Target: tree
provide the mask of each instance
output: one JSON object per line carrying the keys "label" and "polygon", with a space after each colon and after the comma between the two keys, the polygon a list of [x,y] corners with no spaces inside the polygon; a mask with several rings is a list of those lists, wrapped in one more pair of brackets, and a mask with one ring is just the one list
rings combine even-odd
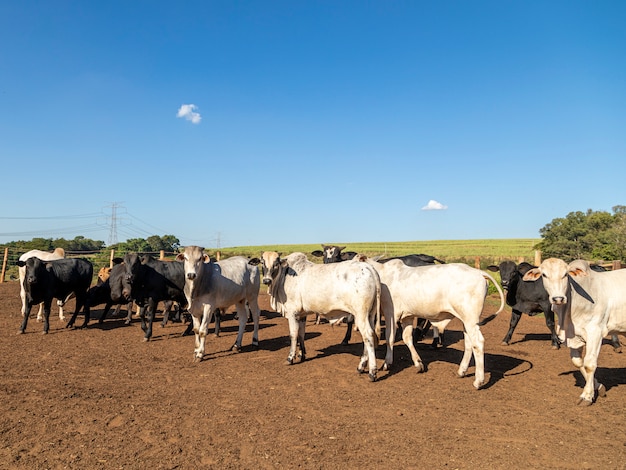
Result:
{"label": "tree", "polygon": [[537,246],[543,253],[544,258],[555,257],[570,261],[574,259],[601,259],[606,260],[623,259],[626,252],[626,206],[615,206],[612,214],[605,211],[593,211],[589,209],[585,212],[571,212],[564,218],[557,218],[539,230],[543,239]]}

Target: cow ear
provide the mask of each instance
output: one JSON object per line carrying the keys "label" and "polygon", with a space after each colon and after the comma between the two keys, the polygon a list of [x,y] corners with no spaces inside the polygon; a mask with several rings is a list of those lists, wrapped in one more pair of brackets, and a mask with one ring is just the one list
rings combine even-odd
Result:
{"label": "cow ear", "polygon": [[571,262],[568,266],[568,274],[573,277],[587,276],[589,271],[589,263],[583,260],[576,260]]}
{"label": "cow ear", "polygon": [[323,252],[320,250],[314,250],[311,254],[316,257],[323,257]]}
{"label": "cow ear", "polygon": [[45,265],[45,269],[50,272],[52,271],[52,266],[53,266],[51,262],[46,262]]}
{"label": "cow ear", "polygon": [[123,260],[125,259],[118,257],[115,258],[114,257],[112,261],[114,265],[121,264],[125,261]]}
{"label": "cow ear", "polygon": [[248,264],[255,266],[256,266],[261,263],[260,259],[255,257],[255,258],[250,259],[248,262]]}
{"label": "cow ear", "polygon": [[212,261],[211,257],[207,254],[203,254],[203,259],[204,263],[208,263]]}
{"label": "cow ear", "polygon": [[18,260],[15,264],[19,267],[23,267],[27,264],[24,261],[20,260]]}
{"label": "cow ear", "polygon": [[176,257],[175,259],[178,261],[184,261],[184,253],[179,253]]}
{"label": "cow ear", "polygon": [[534,268],[530,270],[525,274],[524,275],[522,279],[525,281],[535,281],[541,277],[541,272],[539,268]]}
{"label": "cow ear", "polygon": [[499,270],[499,266],[492,265],[488,265],[490,266],[487,266],[487,270],[494,272],[498,272]]}

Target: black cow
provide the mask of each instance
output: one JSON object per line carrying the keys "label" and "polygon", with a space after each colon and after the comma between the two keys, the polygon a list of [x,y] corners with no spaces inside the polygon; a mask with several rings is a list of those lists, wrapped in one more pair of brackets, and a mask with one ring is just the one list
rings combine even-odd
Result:
{"label": "black cow", "polygon": [[439,259],[433,256],[424,254],[410,254],[401,256],[387,258],[383,259],[379,259],[378,262],[385,263],[391,260],[398,259],[402,261],[406,265],[412,267],[416,267],[428,265],[436,264],[437,262],[441,264],[445,264],[445,261]]}
{"label": "black cow", "polygon": [[29,316],[32,306],[44,302],[44,335],[49,332],[49,318],[52,299],[64,300],[73,292],[76,299],[75,311],[66,327],[72,327],[80,310],[84,307],[85,315],[85,321],[82,327],[86,326],[89,320],[89,308],[86,303],[88,290],[93,276],[93,265],[87,260],[74,258],[43,261],[35,256],[24,261],[17,261],[17,265],[26,269],[25,277],[23,286],[26,293],[26,307],[20,333],[25,333]]}
{"label": "black cow", "polygon": [[[152,335],[152,324],[156,308],[159,301],[176,301],[181,307],[186,307],[186,298],[184,294],[185,277],[183,263],[176,261],[171,262],[158,260],[149,255],[140,255],[136,253],[127,253],[124,258],[125,274],[123,278],[122,294],[126,300],[134,300],[140,307],[141,327],[145,334],[144,340],[149,341]],[[167,323],[167,317],[164,317],[164,324]]]}
{"label": "black cow", "polygon": [[120,306],[126,304],[128,313],[127,314],[126,324],[130,324],[132,313],[132,301],[128,302],[122,295],[122,283],[125,273],[125,266],[122,264],[115,264],[108,272],[108,278],[102,282],[99,278],[99,283],[89,289],[88,296],[88,303],[90,308],[98,305],[105,304],[105,307],[99,319],[99,323],[102,323],[113,305]]}
{"label": "black cow", "polygon": [[504,261],[497,265],[487,266],[487,270],[500,273],[502,287],[506,290],[506,302],[512,309],[509,329],[502,341],[502,345],[509,345],[512,335],[523,313],[533,316],[539,313],[544,313],[545,321],[551,335],[552,349],[559,349],[561,344],[555,329],[554,313],[551,308],[549,297],[543,285],[542,280],[524,282],[522,278],[526,272],[536,267],[524,261],[518,265],[512,261]]}

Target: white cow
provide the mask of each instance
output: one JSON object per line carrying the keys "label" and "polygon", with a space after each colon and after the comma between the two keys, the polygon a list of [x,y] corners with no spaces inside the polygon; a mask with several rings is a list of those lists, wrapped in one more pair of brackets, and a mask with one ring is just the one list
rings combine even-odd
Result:
{"label": "white cow", "polygon": [[[48,261],[65,258],[65,252],[63,248],[58,247],[53,252],[49,252],[40,250],[31,250],[23,254],[19,257],[19,261],[25,261],[32,257],[36,257],[44,261]],[[26,267],[18,267],[19,280],[20,286],[20,295],[22,304],[21,311],[23,317],[26,309],[26,294],[24,288],[24,280],[26,271]],[[57,304],[59,308],[59,318],[61,321],[66,320],[63,311],[63,305],[69,299],[65,299],[64,301],[58,299]],[[43,303],[39,305],[39,310],[37,316],[37,321],[42,321],[43,317]]]}
{"label": "white cow", "polygon": [[304,341],[305,337],[306,315],[318,313],[334,324],[350,314],[354,315],[355,323],[363,338],[364,350],[357,369],[363,373],[367,362],[370,380],[375,382],[377,371],[375,349],[378,340],[376,330],[380,330],[380,301],[381,287],[379,278],[375,270],[369,265],[355,261],[346,261],[341,263],[319,264],[310,262],[304,253],[292,253],[282,260],[278,252],[264,252],[262,256],[263,276],[263,283],[267,285],[271,307],[288,319],[291,342],[287,363],[292,365],[296,357],[298,343],[300,347],[300,361],[305,361],[306,353]]}
{"label": "white cow", "polygon": [[[387,369],[393,364],[393,347],[396,321],[403,325],[402,338],[409,349],[415,366],[421,373],[424,369],[424,365],[413,344],[413,322],[416,317],[428,319],[437,327],[443,330],[450,320],[457,318],[463,323],[465,344],[464,354],[458,370],[458,375],[462,377],[466,375],[473,352],[475,363],[475,379],[473,385],[477,389],[484,385],[484,338],[480,330],[480,326],[491,320],[505,308],[504,295],[498,283],[487,273],[464,264],[458,263],[413,267],[407,266],[400,260],[392,260],[383,264],[360,255],[359,259],[373,266],[379,274],[382,285],[381,310],[385,317],[386,329],[387,352],[383,369]],[[488,286],[487,279],[492,281],[500,294],[501,304],[498,311],[481,322],[480,318],[483,309]]]}
{"label": "white cow", "polygon": [[247,301],[253,319],[254,329],[252,342],[253,346],[258,347],[258,336],[260,312],[258,304],[258,297],[260,286],[259,269],[250,265],[247,258],[240,256],[233,257],[217,262],[211,260],[202,247],[194,246],[186,246],[183,253],[177,255],[177,260],[184,261],[185,282],[184,291],[188,304],[188,311],[192,315],[195,338],[194,361],[201,361],[204,355],[206,336],[212,316],[217,309],[225,309],[235,304],[239,323],[238,335],[232,349],[236,351],[240,350],[248,316],[246,305]]}
{"label": "white cow", "polygon": [[[579,369],[586,381],[583,391],[577,403],[588,405],[593,403],[596,391],[599,396],[605,396],[607,389],[594,378],[603,337],[610,334],[626,334],[626,269],[603,272],[597,272],[591,269],[588,261],[576,260],[568,264],[560,259],[550,258],[543,261],[540,266],[527,272],[523,279],[528,282],[541,278],[558,319],[558,329],[559,335],[569,348],[572,362]],[[585,345],[586,349],[584,356],[582,351]]]}

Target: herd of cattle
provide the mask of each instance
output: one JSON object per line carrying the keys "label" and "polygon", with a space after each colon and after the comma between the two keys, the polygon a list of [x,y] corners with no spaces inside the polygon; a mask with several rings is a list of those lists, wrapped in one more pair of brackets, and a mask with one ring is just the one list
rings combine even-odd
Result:
{"label": "herd of cattle", "polygon": [[[186,309],[192,320],[185,334],[195,334],[194,362],[203,360],[209,323],[216,317],[215,333],[219,334],[219,312],[235,304],[240,327],[232,350],[240,350],[249,316],[254,324],[252,343],[257,348],[260,313],[258,298],[261,281],[267,286],[271,307],[288,319],[291,342],[287,362],[291,364],[306,357],[305,330],[307,314],[316,314],[333,323],[345,319],[349,324],[343,344],[347,344],[354,326],[361,333],[364,349],[357,368],[375,382],[378,371],[375,354],[384,321],[387,352],[381,369],[388,370],[392,365],[396,328],[401,328],[403,341],[409,349],[416,369],[421,372],[426,369],[413,342],[431,325],[436,339],[452,319],[457,318],[463,323],[464,353],[457,374],[464,377],[473,355],[475,367],[474,388],[484,386],[484,338],[479,327],[494,319],[508,304],[512,309],[510,327],[502,342],[507,345],[523,312],[532,315],[543,312],[551,335],[552,347],[558,349],[563,342],[569,347],[572,360],[587,381],[578,402],[589,405],[599,396],[605,396],[605,387],[594,377],[603,337],[610,335],[614,349],[621,346],[616,334],[626,334],[626,270],[606,271],[580,259],[569,263],[551,257],[537,266],[507,261],[487,269],[499,272],[503,289],[489,273],[460,263],[446,263],[432,256],[420,254],[376,260],[353,252],[344,252],[344,247],[324,246],[311,254],[323,258],[323,263],[310,262],[304,253],[293,253],[283,257],[278,252],[264,252],[259,259],[236,256],[219,261],[210,258],[200,246],[187,246],[173,262],[158,260],[149,255],[129,253],[98,273],[98,283],[92,287],[93,265],[85,259],[66,258],[62,248],[51,252],[33,250],[23,254],[18,260],[23,319],[19,333],[25,332],[32,307],[39,305],[38,319],[43,321],[44,334],[48,332],[52,300],[57,299],[60,319],[64,319],[63,304],[75,295],[75,309],[66,327],[73,327],[79,313],[84,312],[83,328],[89,324],[91,307],[106,304],[98,322],[103,322],[113,305],[126,305],[128,310],[126,322],[130,324],[133,302],[138,306],[144,340],[150,340],[157,303],[164,303],[163,326],[175,305],[178,317]],[[494,314],[481,319],[489,282],[493,283],[500,296],[500,307]],[[555,328],[555,312],[559,323]]]}

